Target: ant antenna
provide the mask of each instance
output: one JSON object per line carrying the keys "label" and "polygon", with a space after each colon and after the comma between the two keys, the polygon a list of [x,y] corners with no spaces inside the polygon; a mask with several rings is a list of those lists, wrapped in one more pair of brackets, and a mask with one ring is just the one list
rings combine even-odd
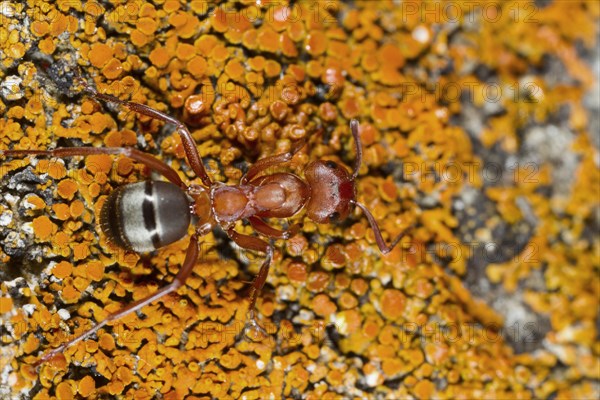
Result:
{"label": "ant antenna", "polygon": [[[375,219],[366,206],[355,200],[350,200],[350,203],[360,208],[367,219],[375,235],[376,242],[382,254],[388,254],[399,242],[403,236],[402,232],[395,238],[390,245],[387,245],[382,237],[381,230]],[[357,119],[352,119],[350,122],[350,128],[355,141],[356,151],[356,156],[354,170],[352,176],[352,180],[356,179],[362,162],[362,149],[360,137],[358,131],[359,123]]]}
{"label": "ant antenna", "polygon": [[354,138],[356,151],[356,155],[354,169],[351,179],[353,180],[357,178],[362,161],[362,147],[360,137],[358,131],[359,123],[357,119],[352,119],[350,122],[350,126],[352,134]]}
{"label": "ant antenna", "polygon": [[375,239],[378,246],[382,254],[386,255],[397,245],[403,236],[404,231],[394,239],[390,245],[386,244],[382,236],[381,231],[375,219],[371,213],[366,206],[355,200],[351,200],[351,203],[359,207],[367,218],[372,229],[375,235]]}

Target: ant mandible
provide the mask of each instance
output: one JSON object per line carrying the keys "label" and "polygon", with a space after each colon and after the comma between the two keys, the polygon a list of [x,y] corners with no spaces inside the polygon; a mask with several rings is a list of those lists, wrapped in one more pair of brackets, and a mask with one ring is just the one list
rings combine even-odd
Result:
{"label": "ant mandible", "polygon": [[193,215],[197,220],[195,231],[191,236],[183,264],[172,282],[145,298],[109,315],[93,327],[42,356],[36,365],[43,363],[69,347],[93,334],[108,323],[124,317],[176,290],[183,285],[191,273],[199,254],[198,240],[219,225],[239,247],[264,253],[266,257],[250,287],[248,317],[251,325],[261,329],[255,319],[255,307],[257,298],[266,281],[273,254],[273,244],[257,237],[238,233],[233,229],[236,221],[247,220],[256,232],[270,239],[288,239],[296,231],[297,225],[283,231],[270,226],[264,218],[289,218],[305,207],[308,218],[317,223],[330,223],[342,220],[348,216],[352,205],[361,208],[374,232],[377,245],[383,254],[388,254],[400,240],[401,234],[387,245],[373,216],[364,205],[356,201],[356,188],[355,183],[362,160],[362,152],[357,119],[350,120],[350,128],[355,142],[356,156],[354,170],[350,176],[346,169],[333,161],[314,160],[305,167],[303,179],[293,173],[283,172],[264,174],[269,168],[287,163],[302,146],[297,146],[291,151],[261,159],[251,166],[238,184],[229,186],[211,180],[204,167],[191,134],[182,122],[164,113],[145,105],[122,100],[111,95],[103,94],[84,83],[84,90],[96,99],[122,105],[137,113],[174,125],[181,138],[188,164],[201,181],[203,185],[187,185],[169,165],[151,155],[133,148],[119,147],[98,147],[56,148],[52,150],[0,150],[0,155],[12,157],[25,156],[67,157],[105,154],[127,156],[160,174],[170,182],[151,180],[123,185],[111,192],[101,209],[99,220],[101,229],[109,241],[126,250],[140,253],[153,251],[185,237]]}

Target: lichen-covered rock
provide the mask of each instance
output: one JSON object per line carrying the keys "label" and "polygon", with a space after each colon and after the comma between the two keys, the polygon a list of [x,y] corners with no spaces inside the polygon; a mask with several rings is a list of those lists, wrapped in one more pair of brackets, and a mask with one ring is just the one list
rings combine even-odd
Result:
{"label": "lichen-covered rock", "polygon": [[158,393],[166,399],[219,397],[328,399],[342,397],[411,398],[598,398],[599,369],[597,320],[600,184],[598,142],[591,127],[599,125],[585,92],[599,83],[589,62],[597,53],[599,2],[585,1],[458,3],[299,1],[295,2],[63,1],[0,2],[0,149],[40,149],[58,146],[133,146],[160,157],[193,183],[201,183],[186,164],[180,137],[160,122],[87,97],[79,88],[79,75],[99,91],[165,111],[188,124],[211,177],[227,184],[236,184],[249,165],[262,157],[287,151],[300,139],[308,144],[288,167],[299,175],[308,161],[324,157],[352,166],[355,155],[347,120],[358,118],[364,154],[357,185],[358,196],[380,223],[385,238],[405,233],[400,245],[385,257],[378,253],[374,235],[359,210],[341,225],[319,225],[306,220],[296,237],[278,242],[268,284],[258,302],[259,317],[269,336],[254,342],[241,335],[246,317],[246,287],[262,257],[233,248],[224,235],[215,232],[203,238],[199,262],[183,288],[136,314],[110,324],[35,370],[32,366],[43,353],[99,322],[109,313],[156,290],[172,280],[184,258],[186,239],[147,255],[127,253],[106,242],[96,219],[108,194],[117,186],[148,178],[147,170],[127,158],[102,156],[67,159],[9,159],[0,154],[0,398],[153,398]]}

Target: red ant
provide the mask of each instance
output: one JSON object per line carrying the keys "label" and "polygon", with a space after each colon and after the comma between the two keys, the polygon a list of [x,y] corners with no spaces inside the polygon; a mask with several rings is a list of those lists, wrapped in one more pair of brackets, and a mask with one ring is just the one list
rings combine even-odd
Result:
{"label": "red ant", "polygon": [[198,238],[207,234],[218,224],[234,242],[242,248],[265,253],[266,257],[251,285],[248,317],[251,325],[262,329],[255,319],[255,306],[257,298],[266,281],[273,254],[272,244],[257,237],[238,233],[233,229],[236,221],[247,220],[257,233],[271,239],[288,239],[297,229],[297,225],[285,230],[276,229],[265,222],[264,218],[290,218],[305,207],[308,218],[318,223],[330,223],[342,220],[349,215],[352,205],[358,206],[366,216],[374,232],[377,245],[383,254],[387,254],[399,242],[401,235],[394,239],[391,245],[387,245],[373,216],[364,205],[356,201],[356,188],[355,183],[362,160],[362,153],[357,119],[350,120],[350,129],[355,140],[356,156],[354,170],[350,176],[345,168],[334,162],[320,160],[309,163],[304,171],[305,180],[289,172],[264,174],[269,168],[288,163],[302,146],[297,146],[289,152],[260,159],[252,165],[237,185],[228,186],[211,180],[204,167],[191,134],[185,125],[173,117],[142,104],[121,100],[113,96],[100,93],[86,85],[84,90],[98,100],[120,104],[137,113],[174,125],[181,138],[188,163],[203,185],[187,185],[171,167],[153,156],[133,148],[107,147],[56,148],[52,150],[0,150],[0,156],[25,156],[29,155],[53,157],[85,156],[102,154],[127,156],[164,176],[169,182],[151,180],[120,186],[109,195],[101,210],[99,220],[101,229],[109,240],[124,249],[136,252],[149,252],[184,238],[193,215],[197,218],[195,233],[191,235],[184,262],[173,281],[146,298],[137,301],[110,315],[93,327],[42,356],[36,365],[43,363],[72,345],[91,335],[107,324],[134,312],[181,287],[190,275],[198,257]]}

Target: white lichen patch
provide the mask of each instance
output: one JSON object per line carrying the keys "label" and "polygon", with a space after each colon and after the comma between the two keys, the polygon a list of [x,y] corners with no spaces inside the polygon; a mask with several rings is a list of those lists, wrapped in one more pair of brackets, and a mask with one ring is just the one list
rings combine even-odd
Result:
{"label": "white lichen patch", "polygon": [[65,309],[59,309],[57,312],[62,320],[69,320],[71,316],[70,315],[69,311]]}
{"label": "white lichen patch", "polygon": [[13,219],[13,215],[12,211],[8,210],[4,211],[0,214],[0,226],[7,226],[11,223]]}
{"label": "white lichen patch", "polygon": [[10,75],[5,78],[0,84],[0,95],[7,101],[11,101],[18,100],[24,97],[24,92],[21,86],[22,82],[22,78],[14,75]]}

